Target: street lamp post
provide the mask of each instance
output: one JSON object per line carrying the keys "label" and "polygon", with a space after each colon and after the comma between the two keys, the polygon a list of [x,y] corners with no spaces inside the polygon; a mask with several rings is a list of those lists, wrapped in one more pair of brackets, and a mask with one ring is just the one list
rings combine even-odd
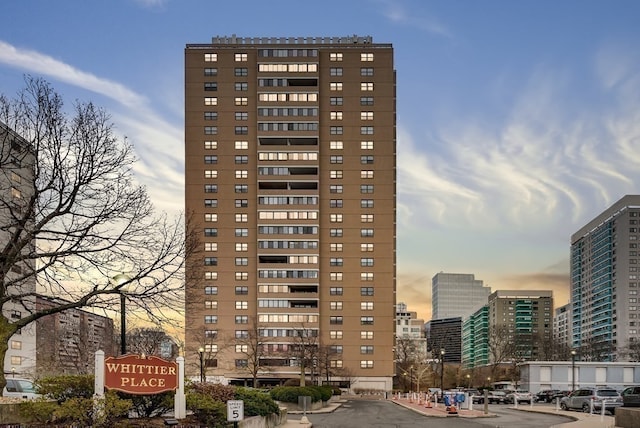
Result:
{"label": "street lamp post", "polygon": [[413,392],[413,366],[410,366],[410,392]]}
{"label": "street lamp post", "polygon": [[470,380],[471,376],[470,374],[466,374],[467,382],[467,386],[469,390],[470,388]]}
{"label": "street lamp post", "polygon": [[571,350],[572,366],[572,391],[575,391],[575,366],[576,350],[574,349]]}
{"label": "street lamp post", "polygon": [[445,350],[441,348],[440,353],[441,373],[440,372],[441,377],[440,388],[442,393],[444,393],[443,381],[444,379],[444,362]]}
{"label": "street lamp post", "polygon": [[205,382],[205,378],[204,361],[204,349],[205,348],[201,347],[198,350],[199,355],[200,369],[200,382],[203,383]]}
{"label": "street lamp post", "polygon": [[[122,286],[119,290],[120,298],[120,314],[121,320],[120,333],[121,351],[121,355],[125,355],[127,351],[126,350],[126,291]],[[132,279],[127,275],[123,273],[119,274],[112,278],[118,287]]]}

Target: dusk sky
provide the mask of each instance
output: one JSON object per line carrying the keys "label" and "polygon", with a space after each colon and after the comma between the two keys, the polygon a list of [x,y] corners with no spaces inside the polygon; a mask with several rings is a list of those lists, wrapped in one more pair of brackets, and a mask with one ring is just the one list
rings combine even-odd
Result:
{"label": "dusk sky", "polygon": [[375,43],[393,43],[397,73],[398,263],[398,300],[427,320],[431,311],[431,279],[437,272],[472,273],[494,289],[553,289],[556,307],[568,302],[570,235],[624,195],[639,193],[640,169],[640,3],[636,0],[595,1],[591,0],[443,0],[259,1],[229,2],[205,0],[5,0],[2,5],[0,32],[0,93],[12,98],[24,85],[24,74],[44,77],[71,103],[77,99],[103,105],[112,115],[117,131],[133,143],[140,159],[135,171],[160,211],[183,211],[184,46],[188,43],[209,43],[214,35],[236,35],[244,37],[372,36]]}

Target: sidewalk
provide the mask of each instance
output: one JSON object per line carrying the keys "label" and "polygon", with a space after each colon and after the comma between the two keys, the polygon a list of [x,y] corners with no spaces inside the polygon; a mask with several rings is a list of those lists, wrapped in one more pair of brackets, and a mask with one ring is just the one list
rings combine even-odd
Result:
{"label": "sidewalk", "polygon": [[[300,420],[287,419],[286,423],[278,426],[284,428],[312,428],[312,423],[307,419],[305,422],[304,417]],[[330,401],[327,406],[320,409],[306,412],[308,414],[326,413],[330,413],[334,411],[343,404],[347,400],[337,400],[335,401]],[[288,411],[287,414],[302,414],[305,412],[299,411]]]}
{"label": "sidewalk", "polygon": [[[411,401],[404,397],[394,398],[389,401],[427,416],[438,417],[459,417],[468,418],[491,417],[495,417],[495,414],[485,414],[482,405],[474,405],[473,410],[463,409],[457,409],[457,413],[454,414],[447,412],[446,407],[443,403],[423,402],[415,400]],[[427,407],[428,404],[431,407]]]}
{"label": "sidewalk", "polygon": [[[600,414],[591,414],[578,411],[573,411],[557,409],[553,407],[539,406],[534,405],[535,406],[523,405],[518,406],[517,410],[529,412],[533,412],[553,414],[564,416],[574,419],[575,421],[552,426],[551,428],[611,428],[615,427],[615,417],[607,415],[603,416]],[[510,407],[511,409],[515,409],[515,407]]]}

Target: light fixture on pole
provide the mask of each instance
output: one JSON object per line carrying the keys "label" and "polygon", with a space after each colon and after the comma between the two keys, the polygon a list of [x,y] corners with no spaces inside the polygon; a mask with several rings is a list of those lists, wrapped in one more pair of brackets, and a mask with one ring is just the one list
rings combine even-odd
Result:
{"label": "light fixture on pole", "polygon": [[440,355],[441,371],[441,380],[440,384],[441,390],[444,394],[444,382],[443,384],[444,376],[444,362],[445,350],[443,347],[440,351]]}
{"label": "light fixture on pole", "polygon": [[11,368],[12,378],[16,378],[15,377],[16,370],[15,367],[13,367]]}
{"label": "light fixture on pole", "polygon": [[572,391],[575,391],[575,366],[576,350],[574,349],[571,350],[572,366],[572,376],[571,374],[572,382]]}
{"label": "light fixture on pole", "polygon": [[126,291],[122,285],[130,281],[132,279],[127,275],[123,273],[117,275],[112,278],[113,282],[119,287],[118,291],[120,295],[120,310],[121,324],[120,329],[121,355],[126,355]]}
{"label": "light fixture on pole", "polygon": [[205,348],[201,347],[198,350],[199,355],[200,369],[200,382],[203,383],[205,382],[204,360],[204,349]]}
{"label": "light fixture on pole", "polygon": [[466,374],[467,382],[467,386],[469,390],[470,388],[470,382],[471,376],[470,374]]}
{"label": "light fixture on pole", "polygon": [[413,366],[410,366],[410,392],[413,392]]}

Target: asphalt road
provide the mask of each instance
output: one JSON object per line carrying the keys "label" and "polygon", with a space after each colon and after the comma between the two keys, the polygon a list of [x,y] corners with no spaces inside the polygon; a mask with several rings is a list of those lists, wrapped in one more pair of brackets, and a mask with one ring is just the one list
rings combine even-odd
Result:
{"label": "asphalt road", "polygon": [[[523,412],[509,409],[505,406],[495,405],[490,405],[490,411],[498,415],[497,417],[471,419],[455,417],[442,418],[438,417],[427,417],[388,401],[380,400],[349,400],[332,413],[307,414],[307,418],[312,422],[314,428],[412,428],[418,427],[435,428],[543,428],[570,421],[570,419],[552,415]],[[288,420],[300,419],[301,415],[290,415]]]}

